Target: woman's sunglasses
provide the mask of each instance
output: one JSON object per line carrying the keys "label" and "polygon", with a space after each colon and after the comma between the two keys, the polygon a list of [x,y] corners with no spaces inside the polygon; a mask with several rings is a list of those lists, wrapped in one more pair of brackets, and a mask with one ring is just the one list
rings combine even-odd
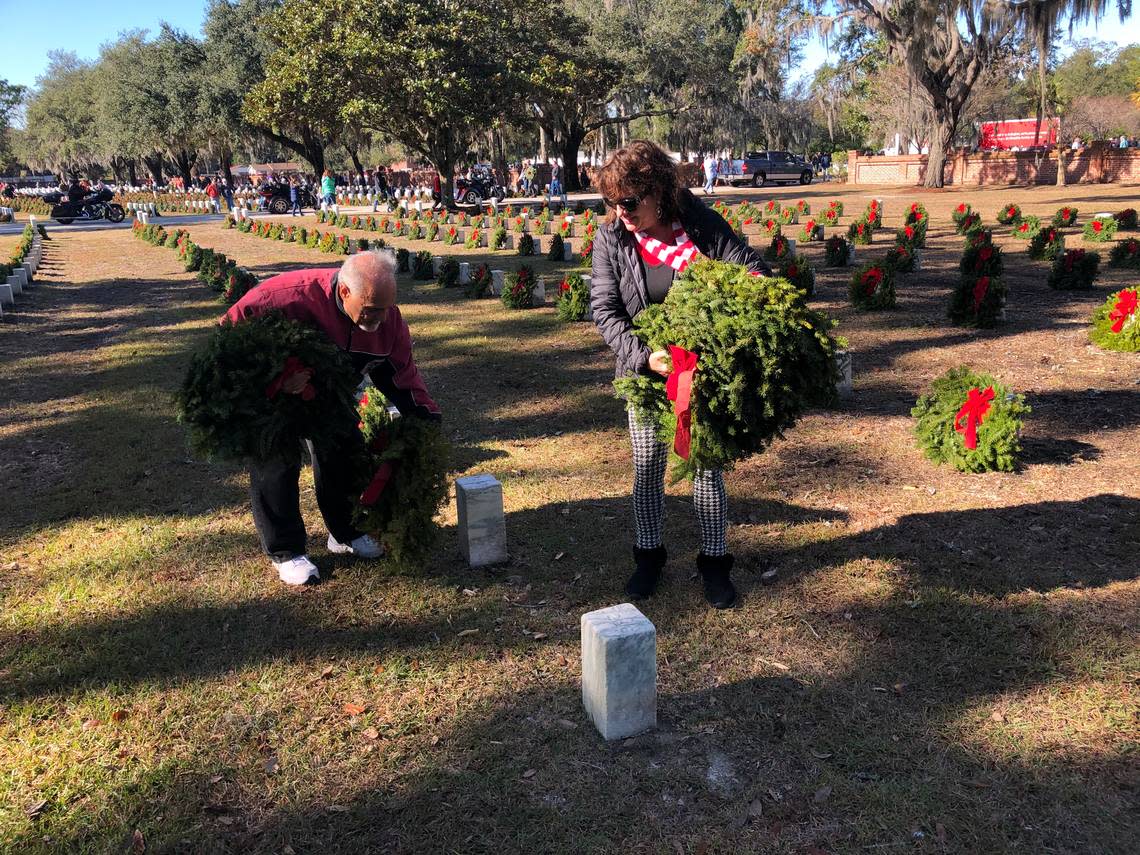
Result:
{"label": "woman's sunglasses", "polygon": [[642,197],[629,197],[613,200],[603,197],[603,201],[605,205],[611,208],[621,207],[624,211],[629,212],[635,210],[641,203]]}

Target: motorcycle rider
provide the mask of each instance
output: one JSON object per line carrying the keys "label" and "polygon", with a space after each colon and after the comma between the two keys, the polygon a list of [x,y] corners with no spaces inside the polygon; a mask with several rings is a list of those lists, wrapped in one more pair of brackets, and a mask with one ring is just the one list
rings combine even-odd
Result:
{"label": "motorcycle rider", "polygon": [[66,195],[69,202],[76,203],[80,203],[86,195],[86,191],[80,182],[78,176],[73,175],[67,188]]}

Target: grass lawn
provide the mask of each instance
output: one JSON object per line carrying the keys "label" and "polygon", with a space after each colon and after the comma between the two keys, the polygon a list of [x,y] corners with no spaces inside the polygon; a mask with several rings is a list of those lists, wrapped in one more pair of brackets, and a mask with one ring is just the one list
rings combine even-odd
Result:
{"label": "grass lawn", "polygon": [[[1031,262],[1003,227],[1009,322],[992,332],[953,327],[944,318],[960,248],[948,214],[963,199],[990,221],[1007,200],[1044,219],[1069,200],[1087,214],[1135,205],[1136,187],[1084,186],[935,193],[897,188],[791,187],[735,195],[847,202],[844,229],[872,195],[884,198],[888,230],[900,226],[905,203],[923,200],[934,222],[921,270],[899,282],[899,310],[867,315],[846,305],[847,272],[817,268],[816,304],[834,315],[855,354],[855,396],[838,410],[809,413],[786,438],[726,476],[742,606],[726,613],[708,610],[694,578],[697,530],[683,485],[669,489],[667,585],[643,609],[659,629],[659,730],[641,737],[604,744],[580,708],[579,615],[618,602],[631,562],[630,457],[622,407],[612,394],[613,359],[591,324],[560,325],[549,308],[517,312],[402,276],[399,287],[420,365],[455,447],[454,476],[488,471],[504,483],[511,563],[488,571],[467,570],[458,554],[454,502],[441,512],[441,543],[422,567],[330,557],[307,471],[301,486],[313,557],[330,579],[314,589],[286,590],[258,551],[241,469],[192,459],[171,404],[188,360],[223,308],[174,257],[121,231],[57,233],[46,248],[43,281],[0,325],[0,850],[13,852],[820,853],[1126,853],[1140,850],[1138,787],[1140,525],[1140,356],[1091,349],[1085,329],[1092,309],[1134,277],[1106,269],[1090,294],[1047,290],[1045,262]],[[1022,468],[1014,474],[963,475],[932,466],[913,445],[909,407],[935,376],[962,362],[991,371],[1029,399]],[[262,274],[339,263],[339,258],[209,225],[190,226],[192,237]],[[429,249],[510,269],[518,257],[434,244]],[[536,259],[539,274],[571,269]],[[767,568],[780,571],[774,586],[759,584]]]}

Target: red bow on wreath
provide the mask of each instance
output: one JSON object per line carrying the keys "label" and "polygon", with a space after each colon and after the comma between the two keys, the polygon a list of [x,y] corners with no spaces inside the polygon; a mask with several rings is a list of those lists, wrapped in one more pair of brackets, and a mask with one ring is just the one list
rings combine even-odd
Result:
{"label": "red bow on wreath", "polygon": [[968,391],[967,400],[955,416],[954,426],[956,431],[964,434],[965,447],[972,450],[977,448],[977,429],[990,409],[990,403],[994,398],[993,386],[989,386],[983,391],[975,387]]}
{"label": "red bow on wreath", "polygon": [[983,301],[988,291],[990,280],[988,276],[982,276],[977,279],[974,286],[972,294],[974,303],[974,313],[977,314],[980,310]]}
{"label": "red bow on wreath", "polygon": [[365,506],[372,506],[379,500],[392,474],[392,465],[388,462],[382,462],[373,477],[360,496],[360,503]]}
{"label": "red bow on wreath", "polygon": [[[283,370],[267,387],[265,391],[266,398],[273,399],[280,392],[286,382],[296,375],[306,373],[312,374],[312,370],[303,363],[296,357],[291,356],[286,359]],[[316,394],[315,388],[310,382],[306,382],[299,394],[304,401],[312,401]]]}
{"label": "red bow on wreath", "polygon": [[672,370],[666,381],[666,391],[668,399],[672,402],[677,421],[674,439],[674,451],[683,459],[689,459],[691,442],[691,410],[690,403],[693,377],[698,361],[698,354],[670,344],[668,348],[672,363]]}
{"label": "red bow on wreath", "polygon": [[1138,292],[1134,290],[1122,290],[1119,294],[1113,309],[1109,315],[1109,320],[1113,321],[1111,328],[1112,333],[1120,333],[1127,319],[1136,312],[1138,305]]}

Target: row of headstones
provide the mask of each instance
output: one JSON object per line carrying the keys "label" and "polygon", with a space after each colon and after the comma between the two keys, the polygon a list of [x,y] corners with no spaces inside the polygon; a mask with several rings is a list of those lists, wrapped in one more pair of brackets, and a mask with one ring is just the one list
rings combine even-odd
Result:
{"label": "row of headstones", "polygon": [[[36,286],[34,276],[42,260],[43,246],[41,237],[37,229],[31,247],[20,266],[14,268],[4,283],[0,283],[0,317],[3,317],[3,305],[15,305],[15,297]],[[32,216],[31,221],[34,230],[36,227],[36,219]]]}
{"label": "row of headstones", "polygon": [[[505,281],[506,270],[495,269],[491,271],[492,279],[491,290],[492,296],[501,296]],[[546,304],[546,286],[545,277],[539,276],[533,294],[533,302],[536,306]],[[460,262],[458,284],[463,285],[471,284],[471,262]],[[440,256],[433,256],[433,275],[438,277],[445,259]],[[593,279],[588,274],[581,276],[588,290]],[[391,247],[386,247],[381,250],[395,256],[395,252]],[[592,320],[592,311],[588,306],[586,320]]]}
{"label": "row of headstones", "polygon": [[10,222],[14,221],[15,215],[14,209],[6,207],[0,206],[0,222]]}

